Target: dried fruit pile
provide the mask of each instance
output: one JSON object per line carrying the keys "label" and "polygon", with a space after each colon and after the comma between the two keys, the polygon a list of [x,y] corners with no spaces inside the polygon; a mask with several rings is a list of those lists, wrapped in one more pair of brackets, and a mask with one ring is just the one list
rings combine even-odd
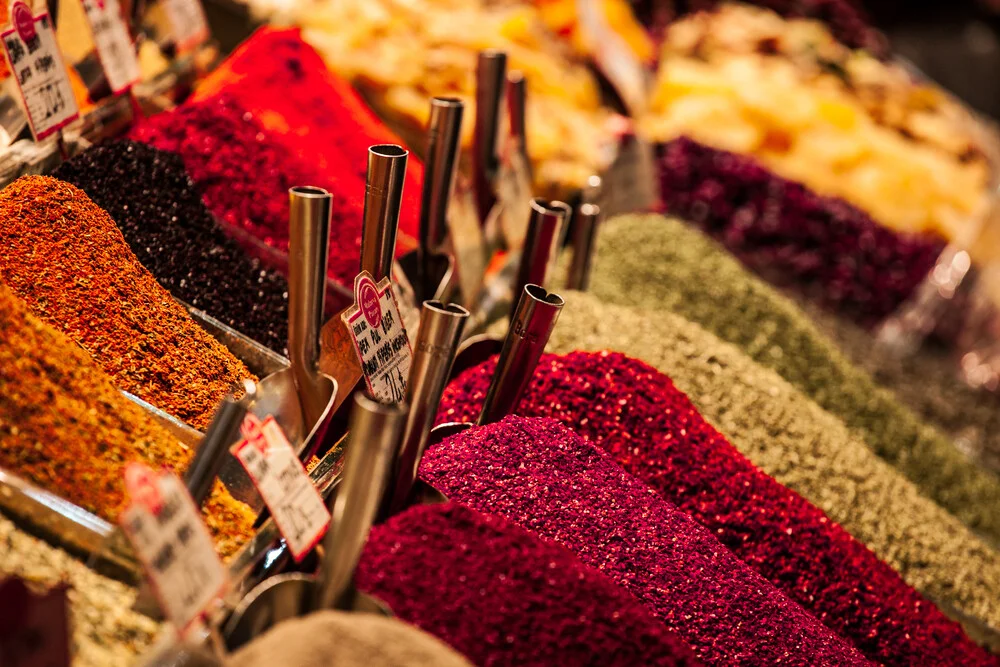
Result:
{"label": "dried fruit pile", "polygon": [[[618,464],[657,491],[661,497],[691,515],[729,549],[778,588],[876,662],[886,665],[995,664],[995,660],[971,641],[931,603],[907,585],[896,572],[814,506],[758,469],[701,417],[687,397],[665,376],[646,364],[615,352],[575,352],[562,356],[544,355],[516,414],[556,419],[610,454]],[[496,363],[495,359],[465,372],[449,385],[442,400],[438,422],[474,421],[485,397]]]}

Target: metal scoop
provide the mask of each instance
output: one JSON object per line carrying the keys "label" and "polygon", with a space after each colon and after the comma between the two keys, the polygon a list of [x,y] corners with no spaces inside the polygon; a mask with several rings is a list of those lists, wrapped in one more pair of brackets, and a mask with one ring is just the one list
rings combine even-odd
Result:
{"label": "metal scoop", "polygon": [[507,54],[502,51],[492,49],[479,52],[476,73],[476,102],[472,160],[475,196],[481,225],[485,226],[496,201],[496,180],[500,166],[499,147],[501,120],[503,111],[506,80]]}
{"label": "metal scoop", "polygon": [[[290,188],[289,289],[289,367],[271,374],[259,381],[256,397],[250,405],[250,411],[262,420],[273,415],[302,461],[306,462],[335,435],[329,427],[338,390],[338,381],[319,371],[319,330],[322,322],[332,194],[320,188],[306,186]],[[219,476],[235,498],[246,503],[259,513],[263,508],[263,502],[243,468],[235,458],[229,456]]]}
{"label": "metal scoop", "polygon": [[324,555],[318,576],[299,573],[290,573],[272,577],[253,589],[239,604],[222,629],[227,648],[234,650],[284,620],[324,608],[386,612],[384,605],[356,591],[353,585],[353,575],[383,494],[392,460],[406,422],[407,409],[404,404],[388,405],[379,403],[360,393],[355,394],[350,423],[350,438],[342,481],[333,503],[331,524],[323,543]]}
{"label": "metal scoop", "polygon": [[[369,149],[362,238],[360,270],[369,272],[376,283],[391,274],[408,151],[400,146],[387,144],[373,146]],[[341,318],[342,310],[323,325],[320,338],[321,346],[319,369],[335,379],[341,390],[334,401],[334,410],[338,409],[362,379],[362,371],[349,330]]]}
{"label": "metal scoop", "polygon": [[574,220],[574,224],[572,248],[572,257],[567,279],[567,288],[572,290],[587,291],[589,284],[596,242],[597,231],[601,220],[601,209],[597,204],[585,203],[578,208]]}
{"label": "metal scoop", "polygon": [[436,97],[431,100],[431,108],[425,166],[425,176],[422,197],[418,249],[400,258],[398,263],[413,287],[416,302],[447,299],[453,288],[455,261],[451,255],[443,251],[448,233],[448,205],[453,192],[461,138],[461,126],[464,109],[463,101],[453,98]]}

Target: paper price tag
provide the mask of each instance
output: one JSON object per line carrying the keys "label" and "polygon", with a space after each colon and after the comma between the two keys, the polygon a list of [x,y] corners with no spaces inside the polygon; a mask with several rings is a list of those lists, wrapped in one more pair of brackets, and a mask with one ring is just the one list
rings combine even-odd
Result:
{"label": "paper price tag", "polygon": [[117,0],[83,0],[83,7],[92,32],[98,57],[113,93],[118,94],[126,91],[140,79],[140,71],[136,51],[130,37]]}
{"label": "paper price tag", "polygon": [[165,0],[164,8],[172,30],[174,42],[179,53],[188,51],[208,40],[210,33],[206,17],[200,0]]}
{"label": "paper price tag", "polygon": [[330,515],[321,497],[277,422],[270,415],[262,422],[252,414],[247,414],[241,428],[244,438],[229,450],[242,464],[267,505],[296,562],[300,561],[321,539],[330,522]]}
{"label": "paper price tag", "polygon": [[341,315],[349,331],[361,364],[369,392],[377,400],[387,403],[395,403],[404,399],[412,352],[400,312],[388,276],[376,285],[368,272],[363,272],[356,276],[354,286],[355,304]]}
{"label": "paper price tag", "polygon": [[167,618],[183,633],[192,623],[200,618],[210,604],[226,590],[227,573],[213,546],[212,540],[197,508],[180,479],[170,472],[155,472],[141,464],[130,464],[125,473],[125,483],[132,503],[120,515],[120,524],[143,564],[153,590]]}
{"label": "paper price tag", "polygon": [[40,141],[75,120],[80,115],[67,72],[57,45],[51,21],[47,12],[34,16],[26,2],[18,0],[11,5],[10,18],[11,27],[0,35],[9,64],[16,80],[32,133],[36,141]]}

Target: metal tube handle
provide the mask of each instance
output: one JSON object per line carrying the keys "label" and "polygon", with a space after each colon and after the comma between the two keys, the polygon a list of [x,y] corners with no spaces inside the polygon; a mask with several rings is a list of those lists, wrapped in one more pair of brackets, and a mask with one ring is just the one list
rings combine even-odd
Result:
{"label": "metal tube handle", "polygon": [[513,71],[508,77],[506,91],[510,130],[511,137],[515,148],[521,157],[530,178],[531,172],[531,164],[528,152],[526,118],[527,96],[527,80],[520,71]]}
{"label": "metal tube handle", "polygon": [[369,271],[376,283],[390,275],[395,251],[396,239],[408,154],[406,148],[393,144],[382,144],[369,147],[362,234],[360,271]]}
{"label": "metal tube handle", "polygon": [[572,260],[568,274],[567,285],[568,289],[584,291],[588,289],[589,284],[595,247],[596,235],[601,217],[601,209],[597,204],[586,203],[579,207],[574,220],[573,247]]}
{"label": "metal tube handle", "polygon": [[482,410],[477,421],[477,425],[493,423],[514,412],[521,400],[558,319],[565,302],[558,294],[548,292],[538,285],[530,284],[524,287],[505,339],[491,384],[487,393]]}
{"label": "metal tube handle", "polygon": [[476,75],[476,96],[475,125],[473,139],[473,178],[480,224],[484,224],[496,200],[494,182],[499,164],[498,146],[500,135],[500,121],[502,113],[506,83],[507,56],[505,52],[491,49],[480,52],[478,56]]}
{"label": "metal tube handle", "polygon": [[379,403],[357,391],[354,395],[354,405],[350,416],[349,437],[342,480],[336,494],[332,510],[331,525],[324,541],[325,556],[321,565],[320,576],[313,608],[318,609],[342,607],[351,592],[354,572],[383,495],[393,456],[406,423],[407,408],[405,404],[388,405]]}
{"label": "metal tube handle", "polygon": [[383,510],[383,516],[388,517],[403,509],[416,479],[420,460],[424,452],[449,375],[469,312],[456,304],[445,305],[438,301],[425,301],[422,306],[419,329],[413,350],[410,374],[408,379],[406,401],[410,407],[406,425],[394,466],[394,484],[387,495],[388,501]]}
{"label": "metal tube handle", "polygon": [[461,139],[461,128],[464,111],[464,103],[456,98],[436,97],[431,100],[431,112],[428,130],[428,142],[425,164],[425,173],[420,222],[420,253],[439,252],[447,234],[447,217],[448,205],[454,186]]}
{"label": "metal tube handle", "polygon": [[229,448],[236,440],[247,409],[247,403],[255,396],[255,385],[251,382],[246,383],[247,393],[243,400],[238,401],[227,395],[222,401],[184,474],[183,480],[196,505],[201,506],[209,496],[215,481],[229,452]]}
{"label": "metal tube handle", "polygon": [[332,202],[332,195],[320,187],[302,186],[289,189],[290,215],[289,260],[289,335],[288,346],[293,378],[302,404],[303,416],[307,424],[314,424],[321,418],[329,401],[329,382],[319,374],[320,332],[322,327]]}
{"label": "metal tube handle", "polygon": [[567,204],[556,201],[549,201],[535,197],[531,202],[531,210],[528,227],[515,281],[512,287],[511,300],[511,312],[513,317],[518,301],[526,286],[530,284],[545,286],[552,267],[556,263],[559,241],[564,232],[571,209]]}

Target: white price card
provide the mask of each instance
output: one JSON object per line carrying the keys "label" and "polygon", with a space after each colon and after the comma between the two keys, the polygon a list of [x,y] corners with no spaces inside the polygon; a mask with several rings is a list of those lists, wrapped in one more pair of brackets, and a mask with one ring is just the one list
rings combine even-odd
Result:
{"label": "white price card", "polygon": [[171,27],[173,39],[178,53],[186,52],[200,45],[208,40],[210,33],[206,16],[200,0],[164,0],[164,8]]}
{"label": "white price card", "polygon": [[26,111],[33,136],[39,141],[57,131],[77,118],[79,113],[69,78],[57,45],[51,20],[47,11],[35,16],[28,5],[21,0],[17,0],[10,7],[10,27],[1,35],[8,62],[13,73]]}
{"label": "white price card", "polygon": [[262,422],[252,413],[245,416],[241,429],[244,439],[233,446],[230,451],[244,467],[271,513],[296,562],[300,561],[320,541],[330,522],[330,515],[320,495],[274,417],[269,416]]}
{"label": "white price card", "polygon": [[129,34],[117,0],[83,0],[83,6],[93,37],[98,57],[113,93],[117,95],[126,91],[140,79],[140,70],[136,51]]}
{"label": "white price card", "polygon": [[145,465],[133,463],[126,468],[125,483],[131,502],[119,518],[120,525],[132,544],[146,572],[153,590],[166,616],[182,633],[193,623],[201,618],[210,604],[224,593],[228,584],[227,572],[215,551],[212,540],[197,507],[180,479],[169,471],[155,472]]}
{"label": "white price card", "polygon": [[341,315],[349,331],[362,367],[369,393],[378,401],[386,403],[396,403],[403,400],[410,368],[412,352],[406,330],[388,276],[376,285],[369,272],[362,272],[355,277],[354,290],[355,304]]}

